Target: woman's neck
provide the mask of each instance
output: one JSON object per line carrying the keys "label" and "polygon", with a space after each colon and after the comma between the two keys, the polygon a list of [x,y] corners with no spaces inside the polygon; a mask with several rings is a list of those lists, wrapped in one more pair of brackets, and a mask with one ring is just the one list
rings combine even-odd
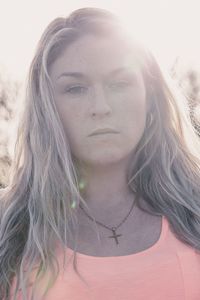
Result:
{"label": "woman's neck", "polygon": [[107,166],[100,168],[92,169],[82,172],[81,181],[81,192],[85,201],[86,201],[88,205],[94,212],[105,211],[117,211],[123,207],[130,206],[130,202],[132,202],[134,197],[133,193],[127,184],[126,171],[120,164],[113,166]]}
{"label": "woman's neck", "polygon": [[[135,197],[134,193],[130,189],[127,184],[126,171],[121,165],[116,166],[111,166],[93,169],[88,170],[82,173],[81,179],[83,180],[84,186],[82,190],[82,195],[94,217],[98,220],[102,222],[107,222],[112,219],[116,221],[123,219],[124,217],[130,210]],[[80,208],[80,214],[82,215],[84,213]]]}

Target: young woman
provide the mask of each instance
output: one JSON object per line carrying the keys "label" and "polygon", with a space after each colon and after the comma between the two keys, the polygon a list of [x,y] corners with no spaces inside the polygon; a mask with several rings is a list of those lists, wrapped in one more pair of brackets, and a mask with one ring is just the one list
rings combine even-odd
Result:
{"label": "young woman", "polygon": [[51,22],[42,36],[30,69],[25,106],[18,133],[15,158],[13,162],[9,185],[1,193],[0,260],[0,285],[1,299],[91,300],[106,299],[113,300],[200,299],[200,197],[200,148],[198,138],[191,124],[186,103],[175,91],[165,78],[152,54],[126,31],[118,19],[105,9],[85,8],[73,12],[66,18],[58,18]]}

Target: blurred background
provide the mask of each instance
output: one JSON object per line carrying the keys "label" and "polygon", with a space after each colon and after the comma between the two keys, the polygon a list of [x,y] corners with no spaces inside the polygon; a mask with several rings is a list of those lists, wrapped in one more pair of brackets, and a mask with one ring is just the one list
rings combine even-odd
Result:
{"label": "blurred background", "polygon": [[149,1],[141,0],[136,1],[132,0],[125,0],[121,1],[115,0],[80,1],[76,0],[67,1],[61,0],[33,0],[35,1],[25,0],[12,1],[10,0],[0,0],[0,187],[7,186],[9,170],[14,154],[14,149],[20,110],[23,108],[25,85],[27,74],[38,41],[42,33],[51,20],[57,17],[68,15],[72,10],[83,7],[99,7],[107,9],[117,14],[124,22],[133,34],[143,41],[151,49],[161,65],[170,75],[179,87],[181,92],[185,94],[190,105],[190,113],[193,124],[199,132],[200,122],[200,61],[199,57],[200,49],[200,40],[199,36],[200,22],[200,1],[190,0],[153,0]]}

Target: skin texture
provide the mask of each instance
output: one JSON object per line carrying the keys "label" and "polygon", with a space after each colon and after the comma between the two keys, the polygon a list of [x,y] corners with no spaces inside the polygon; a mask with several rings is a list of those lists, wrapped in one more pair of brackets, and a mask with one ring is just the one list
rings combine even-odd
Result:
{"label": "skin texture", "polygon": [[[86,184],[83,192],[84,198],[92,211],[95,219],[110,227],[119,224],[128,213],[135,196],[129,189],[126,182],[126,175],[127,169],[134,155],[134,150],[141,138],[145,129],[147,104],[146,97],[146,91],[136,48],[134,49],[131,44],[119,38],[102,38],[88,35],[82,37],[67,47],[59,57],[54,61],[49,70],[54,89],[55,102],[73,155],[78,162],[81,175]],[[111,239],[106,238],[109,234],[108,230],[99,225],[99,241],[91,222],[79,207],[79,218],[80,230],[78,252],[98,256],[123,255],[138,252],[152,245],[159,238],[161,223],[161,218],[148,215],[135,207],[130,216],[120,228],[122,235],[120,245],[116,246]],[[115,129],[117,133],[88,136],[96,129],[108,127]],[[77,77],[65,75],[74,72],[83,74]],[[72,249],[74,242],[70,242]]]}
{"label": "skin texture", "polygon": [[[81,173],[87,183],[84,192],[88,203],[93,210],[97,210],[102,209],[102,215],[104,219],[110,216],[109,211],[119,212],[120,205],[124,206],[126,200],[129,207],[133,199],[133,196],[128,189],[126,182],[126,172],[135,148],[139,141],[143,133],[146,120],[146,92],[136,48],[135,52],[131,44],[117,37],[110,38],[96,37],[91,35],[87,35],[82,37],[67,47],[59,57],[52,64],[49,72],[54,87],[55,99],[56,105],[66,133],[73,155],[81,164]],[[118,134],[105,134],[93,136],[89,136],[95,129],[109,127],[116,130]],[[82,77],[65,76],[61,74],[68,72],[78,72],[82,74]],[[118,73],[113,71],[121,68],[125,69]]]}

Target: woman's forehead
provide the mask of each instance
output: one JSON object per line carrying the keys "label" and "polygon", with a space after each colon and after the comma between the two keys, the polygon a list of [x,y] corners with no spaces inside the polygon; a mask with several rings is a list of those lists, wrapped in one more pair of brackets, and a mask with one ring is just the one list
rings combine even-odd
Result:
{"label": "woman's forehead", "polygon": [[141,63],[140,54],[136,46],[135,47],[128,41],[126,41],[119,37],[112,38],[100,37],[101,38],[90,35],[88,35],[80,38],[76,41],[66,47],[61,54],[54,62],[51,67],[51,73],[58,77],[62,72],[93,73],[99,72],[99,74],[104,75],[114,72],[116,70],[121,69],[121,71],[131,71],[135,72],[139,71],[141,67]]}

